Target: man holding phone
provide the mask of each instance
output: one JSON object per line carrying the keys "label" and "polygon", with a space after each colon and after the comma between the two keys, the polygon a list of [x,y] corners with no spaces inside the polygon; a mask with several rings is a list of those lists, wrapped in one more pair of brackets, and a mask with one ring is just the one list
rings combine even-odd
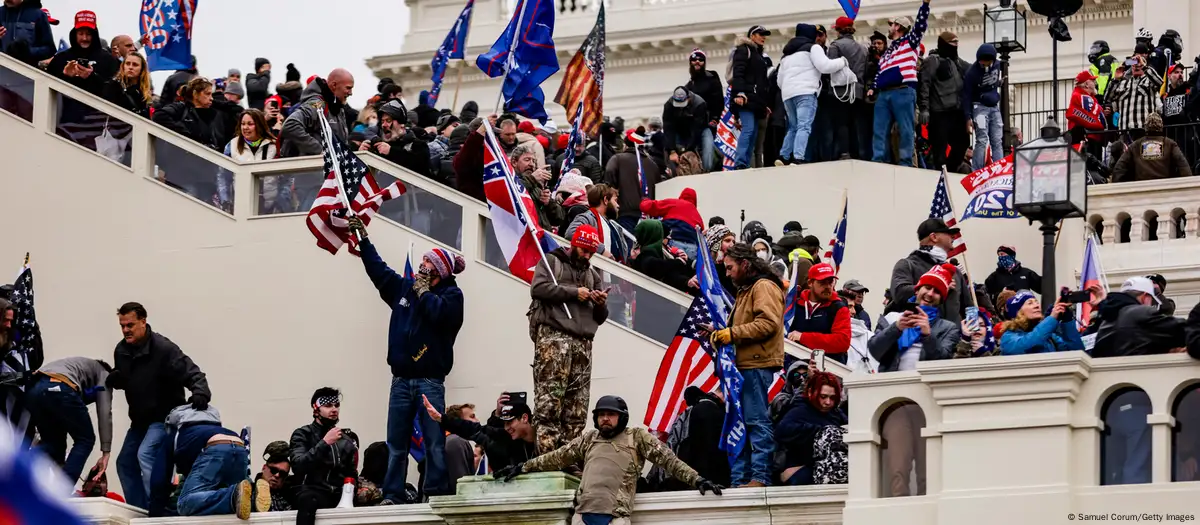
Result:
{"label": "man holding phone", "polygon": [[1157,95],[1163,83],[1162,79],[1154,69],[1147,66],[1146,57],[1150,51],[1139,46],[1132,57],[1126,60],[1123,66],[1114,71],[1113,80],[1108,89],[1106,100],[1111,102],[1114,112],[1119,113],[1118,129],[1127,130],[1133,140],[1145,135],[1144,129],[1148,116],[1161,108],[1161,98]]}
{"label": "man holding phone", "polygon": [[299,525],[314,525],[315,514],[318,509],[333,508],[338,502],[345,478],[357,478],[357,460],[358,450],[357,437],[347,428],[339,427],[341,394],[339,390],[331,387],[323,387],[315,390],[309,403],[313,411],[313,422],[295,430],[290,439],[290,465],[300,483],[296,497],[297,516],[295,521]]}
{"label": "man holding phone", "polygon": [[115,76],[118,64],[111,54],[102,50],[97,25],[97,19],[94,12],[85,10],[75,14],[75,24],[69,36],[70,47],[54,56],[47,68],[49,73],[77,87],[101,97],[103,85]]}
{"label": "man holding phone", "polygon": [[[404,503],[409,449],[414,423],[423,399],[428,399],[439,412],[445,409],[445,378],[453,367],[454,344],[464,320],[464,297],[454,277],[465,269],[465,261],[462,256],[443,248],[434,248],[422,256],[419,272],[415,277],[405,277],[388,267],[366,235],[361,219],[351,217],[348,227],[361,238],[359,245],[365,270],[386,304],[391,308],[387,360],[392,372],[386,438],[389,450],[388,470],[382,488],[384,498],[394,503]],[[425,495],[440,495],[453,493],[447,477],[444,452],[444,434],[435,420],[427,416],[420,419],[426,455]]]}

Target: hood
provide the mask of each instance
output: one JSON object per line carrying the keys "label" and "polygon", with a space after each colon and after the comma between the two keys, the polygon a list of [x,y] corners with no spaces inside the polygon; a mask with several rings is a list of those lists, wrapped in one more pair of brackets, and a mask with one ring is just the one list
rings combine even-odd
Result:
{"label": "hood", "polygon": [[689,187],[690,188],[684,188],[679,195],[679,199],[690,203],[695,206],[697,203],[697,195],[695,190]]}
{"label": "hood", "polygon": [[734,48],[739,47],[743,45],[747,45],[753,47],[760,47],[748,38],[750,37],[742,36],[738,36],[735,41]]}
{"label": "hood", "polygon": [[810,24],[801,23],[796,25],[796,37],[792,38],[783,49],[783,56],[788,56],[796,52],[807,51],[811,48],[815,41],[817,34],[816,27]]}
{"label": "hood", "polygon": [[869,329],[864,321],[855,317],[851,317],[851,335],[855,338],[867,335],[871,335],[873,332]]}
{"label": "hood", "polygon": [[469,101],[464,104],[459,115],[463,124],[469,124],[472,120],[478,116],[479,108],[478,104],[474,101]]}
{"label": "hood", "polygon": [[1116,321],[1120,311],[1127,307],[1141,305],[1138,301],[1126,293],[1117,292],[1110,295],[1098,306],[1098,309],[1101,319],[1105,321]]}
{"label": "hood", "polygon": [[958,47],[943,39],[943,37],[939,35],[937,42],[937,48],[936,50],[939,56],[955,60],[959,58]]}
{"label": "hood", "polygon": [[684,393],[684,400],[688,407],[695,406],[704,400],[708,400],[716,403],[721,404],[720,398],[714,393],[705,392],[701,388],[694,386],[689,386]]}
{"label": "hood", "polygon": [[[78,29],[92,32],[92,43],[86,52],[91,53],[98,51],[103,52],[100,36],[98,30],[87,27]],[[78,44],[76,36],[77,30],[72,28],[69,32],[69,45],[72,50],[83,51],[83,49]]]}
{"label": "hood", "polygon": [[325,79],[317,77],[302,91],[300,99],[302,103],[318,98],[324,101],[327,105],[332,106],[338,105],[336,100]]}
{"label": "hood", "polygon": [[177,428],[184,425],[206,423],[220,425],[221,421],[220,414],[216,407],[210,404],[206,409],[202,411],[192,408],[190,404],[187,404],[176,407],[171,410],[166,419],[166,423]]}
{"label": "hood", "polygon": [[995,47],[991,44],[984,43],[980,46],[977,52],[976,58],[978,60],[986,58],[994,59],[997,57],[998,53]]}
{"label": "hood", "polygon": [[793,231],[785,234],[780,238],[777,244],[781,249],[788,253],[796,249],[800,248],[803,243],[804,235],[799,231]]}

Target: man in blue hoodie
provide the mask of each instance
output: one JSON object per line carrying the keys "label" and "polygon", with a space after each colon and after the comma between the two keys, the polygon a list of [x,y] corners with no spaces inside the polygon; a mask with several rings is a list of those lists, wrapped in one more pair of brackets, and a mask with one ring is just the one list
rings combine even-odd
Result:
{"label": "man in blue hoodie", "polygon": [[30,65],[35,65],[40,61],[48,59],[55,55],[56,49],[48,16],[42,9],[41,0],[4,0],[0,7],[0,51]]}
{"label": "man in blue hoodie", "polygon": [[388,469],[382,489],[384,498],[395,503],[404,503],[408,456],[415,417],[419,414],[426,455],[425,495],[450,494],[444,454],[444,433],[436,422],[423,411],[423,395],[440,413],[445,411],[444,380],[453,367],[453,346],[464,320],[464,297],[453,276],[466,269],[463,257],[442,248],[435,248],[424,254],[417,276],[410,277],[399,274],[387,266],[367,237],[362,222],[355,216],[349,219],[349,228],[362,239],[359,245],[365,270],[385,302],[392,310],[389,328],[387,361],[393,374],[389,402],[386,440],[390,453]]}
{"label": "man in blue hoodie", "polygon": [[1003,145],[1003,118],[1000,107],[1000,90],[1003,79],[1001,64],[996,60],[997,52],[993,45],[984,43],[977,51],[977,60],[968,70],[964,78],[962,95],[963,99],[962,108],[968,120],[967,131],[974,130],[976,137],[971,169],[978,170],[989,164],[986,150],[991,146],[991,162],[997,162],[1005,156]]}

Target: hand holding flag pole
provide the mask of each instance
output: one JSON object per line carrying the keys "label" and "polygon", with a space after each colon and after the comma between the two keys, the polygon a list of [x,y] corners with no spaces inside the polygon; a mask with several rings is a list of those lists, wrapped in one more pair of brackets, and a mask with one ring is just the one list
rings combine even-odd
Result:
{"label": "hand holding flag pole", "polygon": [[[337,180],[339,189],[338,194],[346,210],[346,218],[356,217],[345,191],[345,185],[341,171],[339,162],[335,160],[332,164],[334,173]],[[333,133],[329,124],[322,111],[320,117],[325,140],[328,144],[332,141]],[[360,243],[363,240],[362,229],[358,228],[352,228],[351,232]],[[332,145],[328,150],[333,151]],[[352,155],[356,153],[346,153]]]}

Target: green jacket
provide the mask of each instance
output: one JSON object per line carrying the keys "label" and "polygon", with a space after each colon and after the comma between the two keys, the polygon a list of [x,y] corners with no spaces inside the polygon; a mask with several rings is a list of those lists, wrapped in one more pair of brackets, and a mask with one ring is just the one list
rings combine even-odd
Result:
{"label": "green jacket", "polygon": [[1101,97],[1106,93],[1107,87],[1112,76],[1117,59],[1109,53],[1105,53],[1097,58],[1089,69],[1090,73],[1096,77],[1097,92]]}

